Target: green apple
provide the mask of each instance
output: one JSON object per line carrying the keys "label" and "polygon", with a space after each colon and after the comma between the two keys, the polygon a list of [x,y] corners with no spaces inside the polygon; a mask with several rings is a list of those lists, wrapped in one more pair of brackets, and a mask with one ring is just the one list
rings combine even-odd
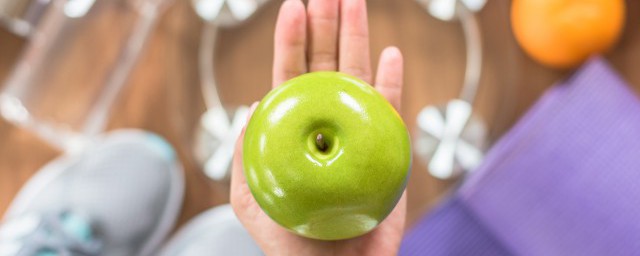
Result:
{"label": "green apple", "polygon": [[269,93],[257,107],[248,124],[243,144],[243,162],[246,179],[254,198],[267,215],[283,227],[302,236],[324,240],[337,240],[360,236],[374,229],[393,210],[405,188],[411,164],[410,139],[406,128],[400,116],[382,95],[362,80],[338,72],[317,72],[303,75],[289,81]]}

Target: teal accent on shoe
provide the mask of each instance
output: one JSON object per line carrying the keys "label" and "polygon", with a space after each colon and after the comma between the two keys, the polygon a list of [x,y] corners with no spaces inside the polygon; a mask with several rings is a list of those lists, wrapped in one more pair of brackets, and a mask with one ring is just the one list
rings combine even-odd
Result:
{"label": "teal accent on shoe", "polygon": [[147,138],[156,151],[166,159],[170,161],[175,161],[176,157],[175,151],[174,150],[172,146],[163,138],[158,135],[152,133],[148,133]]}
{"label": "teal accent on shoe", "polygon": [[[80,215],[71,213],[64,213],[60,218],[60,223],[65,232],[73,236],[80,241],[89,242],[93,239],[93,233],[91,225],[89,220],[85,218]],[[57,256],[60,255],[56,252],[51,250],[46,249],[40,251],[36,253],[36,256]]]}
{"label": "teal accent on shoe", "polygon": [[58,256],[58,254],[50,250],[44,250],[39,252],[35,255],[38,256]]}
{"label": "teal accent on shoe", "polygon": [[65,231],[74,236],[78,239],[87,242],[93,240],[93,233],[91,225],[89,220],[76,214],[71,213],[67,213],[62,216],[61,223]]}

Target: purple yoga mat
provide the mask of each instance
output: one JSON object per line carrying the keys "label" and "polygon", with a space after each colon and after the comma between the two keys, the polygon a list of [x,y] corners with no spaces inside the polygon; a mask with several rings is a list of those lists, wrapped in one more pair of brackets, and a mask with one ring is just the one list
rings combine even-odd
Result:
{"label": "purple yoga mat", "polygon": [[434,210],[415,227],[404,239],[400,251],[400,255],[433,255],[437,256],[444,255],[450,256],[461,255],[486,256],[503,255],[511,255],[503,245],[488,230],[458,198],[454,197]]}
{"label": "purple yoga mat", "polygon": [[[492,148],[483,164],[439,212],[429,215],[407,234],[401,249],[402,255],[636,255],[640,255],[640,102],[636,96],[603,59],[595,58],[584,65],[572,78],[550,89],[530,111],[519,121],[517,125]],[[485,247],[469,243],[470,239],[485,239]],[[465,217],[455,218],[437,217],[444,214],[459,215],[462,210]],[[445,251],[431,248],[455,248]],[[433,247],[424,247],[430,243]]]}

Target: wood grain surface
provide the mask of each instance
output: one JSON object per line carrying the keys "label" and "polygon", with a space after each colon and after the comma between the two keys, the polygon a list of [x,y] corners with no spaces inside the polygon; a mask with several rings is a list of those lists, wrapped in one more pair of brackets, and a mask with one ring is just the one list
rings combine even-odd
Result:
{"label": "wood grain surface", "polygon": [[[187,185],[183,208],[179,223],[184,223],[199,213],[213,206],[228,202],[228,184],[208,180],[192,155],[194,136],[200,116],[205,110],[199,83],[197,63],[198,49],[202,24],[187,1],[178,0],[162,17],[139,61],[115,104],[109,123],[109,129],[132,127],[153,131],[165,137],[175,146],[184,165]],[[463,79],[465,55],[461,26],[455,22],[447,23],[432,18],[413,0],[369,0],[371,41],[374,62],[385,45],[397,45],[405,55],[406,67],[402,114],[411,132],[415,133],[415,118],[420,109],[429,104],[441,104],[458,95]],[[489,124],[492,142],[504,134],[547,88],[570,74],[572,70],[552,70],[536,64],[521,51],[512,34],[509,20],[510,0],[491,0],[479,14],[484,40],[484,57],[480,91],[475,110]],[[270,89],[274,23],[280,1],[272,1],[252,19],[238,27],[223,30],[219,36],[215,60],[217,77],[223,102],[230,106],[249,104],[260,99]],[[20,188],[40,167],[60,154],[28,131],[16,127],[4,121],[0,121],[0,214],[4,211]],[[640,73],[636,70],[640,62],[640,1],[628,0],[627,5],[627,21],[624,35],[615,49],[606,56],[636,90],[640,91]],[[455,181],[440,181],[429,176],[422,161],[414,156],[414,164],[408,188],[409,226],[417,220],[454,187]],[[23,40],[3,31],[0,34],[0,79],[4,81],[25,44]],[[87,31],[86,38],[107,34],[119,29],[106,24],[99,29]],[[64,63],[77,72],[91,72],[91,68],[74,61]],[[72,100],[82,90],[58,91]],[[73,105],[73,101],[61,100],[59,104]],[[101,62],[98,54],[90,57],[95,61]],[[103,36],[100,40],[110,40]],[[72,84],[80,88],[82,84]]]}

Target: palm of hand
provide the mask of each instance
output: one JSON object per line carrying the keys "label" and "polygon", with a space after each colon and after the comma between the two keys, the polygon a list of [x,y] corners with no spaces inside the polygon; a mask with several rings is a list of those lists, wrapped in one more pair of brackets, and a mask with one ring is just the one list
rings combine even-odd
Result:
{"label": "palm of hand", "polygon": [[[372,75],[370,64],[368,26],[366,4],[364,0],[310,0],[306,11],[303,3],[299,0],[289,0],[284,2],[281,8],[276,28],[273,79],[273,88],[288,80],[306,72],[321,71],[339,71],[356,76],[371,84]],[[242,146],[243,132],[236,145],[233,168],[231,192],[231,203],[240,220],[265,253],[279,255],[396,255],[403,234],[406,208],[406,196],[404,195],[392,213],[373,231],[363,236],[347,240],[333,241],[319,241],[298,236],[281,227],[267,216],[257,204],[250,191],[242,172]],[[395,108],[399,110],[402,87],[403,66],[401,53],[395,48],[391,47],[384,50],[381,56],[375,83],[377,89]]]}

